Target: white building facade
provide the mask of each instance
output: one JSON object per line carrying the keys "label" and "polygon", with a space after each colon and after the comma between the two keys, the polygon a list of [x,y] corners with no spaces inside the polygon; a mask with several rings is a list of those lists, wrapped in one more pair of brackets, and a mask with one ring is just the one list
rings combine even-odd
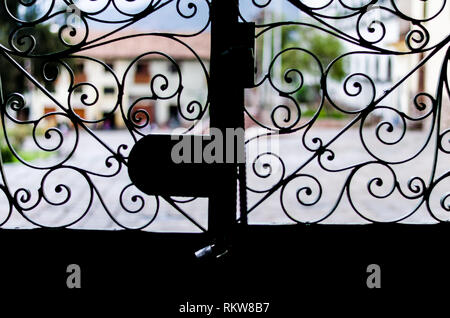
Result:
{"label": "white building facade", "polygon": [[[206,33],[185,41],[187,46],[174,40],[159,36],[137,36],[88,49],[79,53],[89,58],[80,57],[72,58],[69,62],[74,74],[73,94],[69,94],[71,75],[65,67],[59,64],[59,73],[51,92],[52,96],[65,107],[71,107],[77,115],[89,121],[98,121],[99,128],[124,127],[121,108],[127,118],[140,109],[148,113],[150,124],[161,126],[179,126],[187,123],[186,117],[195,116],[186,110],[190,102],[194,101],[206,108],[207,98],[207,73],[209,65],[210,36]],[[59,107],[39,89],[35,88],[27,94],[31,118],[38,118],[46,114],[60,111]],[[48,116],[46,120],[61,122],[61,116]],[[130,35],[128,34],[115,34],[115,38]],[[129,115],[129,107],[134,107]],[[180,111],[185,113],[183,117]],[[196,54],[192,53],[191,48]]]}

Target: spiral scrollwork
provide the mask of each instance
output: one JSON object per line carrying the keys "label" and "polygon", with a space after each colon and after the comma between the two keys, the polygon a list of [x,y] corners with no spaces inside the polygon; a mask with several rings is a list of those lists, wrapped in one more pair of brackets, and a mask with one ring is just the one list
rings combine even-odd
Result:
{"label": "spiral scrollwork", "polygon": [[[251,213],[272,197],[279,195],[278,207],[286,219],[298,223],[311,223],[332,220],[336,211],[343,206],[351,210],[359,222],[402,222],[420,211],[436,221],[448,221],[450,212],[449,173],[445,160],[450,152],[450,130],[444,125],[446,113],[444,93],[448,91],[448,50],[436,84],[436,93],[428,89],[432,74],[423,70],[430,60],[448,47],[449,37],[436,36],[431,28],[432,20],[442,18],[448,5],[446,0],[440,0],[425,16],[422,10],[407,10],[396,1],[306,0],[253,0],[239,6],[241,21],[255,22],[257,80],[252,89],[264,96],[256,103],[260,113],[248,107],[244,110],[250,125],[255,124],[264,131],[246,141],[248,158],[246,189],[254,201],[244,213]],[[47,1],[37,10],[37,0],[19,0],[20,11],[12,8],[9,1],[3,0],[0,4],[8,23],[8,33],[0,47],[0,57],[18,71],[42,98],[36,102],[28,91],[4,92],[0,86],[1,144],[18,164],[4,164],[0,159],[0,226],[6,226],[19,217],[38,227],[69,227],[88,224],[95,211],[103,209],[108,217],[108,226],[142,230],[158,222],[158,218],[172,218],[166,212],[168,206],[203,231],[203,227],[182,209],[197,199],[147,196],[125,177],[129,152],[137,141],[150,133],[158,111],[153,108],[156,103],[165,103],[177,111],[177,116],[188,132],[202,120],[208,121],[209,92],[191,97],[189,74],[196,73],[206,92],[209,86],[209,65],[190,41],[210,30],[210,0],[160,0],[144,1],[104,0],[89,3],[77,0]],[[122,43],[133,38],[151,44],[157,39],[165,41],[164,47],[137,53],[117,70],[100,58],[90,56],[94,49]],[[163,8],[191,28],[182,31],[172,29],[124,32],[140,23],[156,21]],[[29,160],[15,143],[10,126],[30,128],[25,147],[51,157],[47,160]],[[136,80],[135,70],[150,61],[157,61],[167,66],[149,69],[140,80],[142,91],[131,98],[125,93]],[[278,138],[288,146],[282,149],[261,149],[257,154],[249,149],[264,138]],[[101,130],[116,120],[122,121],[126,139],[118,141]],[[333,136],[320,130],[322,117],[338,116],[342,121]],[[361,156],[345,162],[348,149],[338,143],[348,134],[353,146],[359,147]],[[88,63],[102,72],[102,76],[86,78],[80,75],[76,64]],[[416,91],[402,101],[398,92],[411,81],[417,81]],[[381,202],[388,202],[393,206],[403,205],[385,218],[377,209]],[[49,52],[39,32],[46,29],[55,45]],[[356,64],[374,57],[377,64],[375,72]],[[299,29],[303,38],[287,41],[287,30]],[[333,46],[333,38],[345,49],[325,54],[321,49]],[[170,45],[185,53],[179,59],[164,51]],[[397,67],[397,72],[382,72],[383,59]],[[181,61],[187,57],[197,66],[196,70],[182,67]],[[13,165],[22,165],[27,177],[16,177]],[[285,150],[298,150],[294,159],[284,159]],[[34,175],[35,184],[25,185],[18,182]],[[270,46],[272,51],[259,60],[258,53]],[[284,5],[290,8],[288,16],[276,11]],[[314,44],[313,32],[320,34],[319,49]],[[53,211],[55,220],[46,219],[44,211]],[[51,87],[64,81],[63,89],[56,92]],[[103,87],[102,79],[110,77],[111,87]],[[409,142],[413,151],[409,154],[401,148]],[[94,155],[86,150],[93,146],[102,150]],[[85,114],[92,111],[100,115],[94,118]],[[417,162],[426,169],[410,168]],[[101,26],[102,32],[94,32],[95,26]],[[44,108],[41,112],[33,112],[36,107]],[[399,32],[400,25],[410,27]],[[415,130],[422,126],[421,136]],[[27,119],[22,118],[32,109]]]}
{"label": "spiral scrollwork", "polygon": [[[282,4],[302,13],[300,19],[293,15],[288,19],[276,12],[282,7],[272,8],[272,1],[252,1],[252,11],[242,5],[241,18],[246,21],[255,21],[257,28],[255,38],[260,47],[268,48],[267,41],[271,41],[272,59],[268,61],[266,51],[259,58],[259,80],[254,87],[264,97],[271,94],[270,116],[253,116],[250,107],[246,114],[250,120],[266,131],[259,135],[276,134],[294,148],[292,140],[298,140],[296,147],[298,162],[293,165],[293,155],[280,155],[285,149],[272,152],[283,167],[281,178],[275,176],[269,165],[264,172],[250,171],[257,178],[267,180],[273,178],[271,185],[258,192],[248,180],[248,190],[256,194],[247,214],[253,213],[269,201],[273,206],[275,193],[280,193],[279,206],[290,221],[305,223],[329,221],[339,223],[343,208],[354,212],[349,218],[358,222],[402,222],[417,214],[429,221],[445,221],[449,219],[448,171],[445,156],[449,154],[449,129],[441,127],[449,114],[443,113],[444,93],[448,92],[447,67],[449,51],[445,56],[436,81],[437,92],[427,90],[423,80],[425,66],[431,58],[446,49],[449,42],[448,35],[439,37],[430,27],[432,19],[442,21],[448,5],[446,0],[438,1],[424,11],[425,1],[400,6],[397,1],[346,1],[322,1],[290,0]],[[346,49],[326,61],[324,53],[305,42],[312,31],[340,40]],[[335,129],[335,135],[328,135],[322,127],[320,118],[325,111],[339,113],[343,118],[342,125]],[[396,75],[380,73],[381,61],[387,61],[390,73],[394,63],[418,57],[418,64]],[[405,99],[399,100],[400,90],[413,80],[419,76],[419,91],[413,92]],[[313,101],[303,98],[305,87],[319,87]],[[299,58],[285,58],[291,52],[301,52],[312,57],[309,64]],[[352,147],[361,149],[354,158],[349,158],[345,150]],[[394,34],[400,24],[411,26],[398,37]],[[252,167],[267,154],[263,150],[260,157],[254,156],[249,161]],[[319,66],[318,74],[311,75],[311,63]],[[336,76],[336,71],[344,65],[345,75]],[[370,69],[371,61],[375,61],[376,69]],[[304,113],[308,113],[310,117],[300,121]],[[380,211],[381,206],[389,207],[386,212]],[[277,46],[276,37],[281,35],[281,41]],[[270,118],[270,124],[259,118]],[[280,102],[288,99],[290,106]],[[257,11],[261,14],[249,14]]]}
{"label": "spiral scrollwork", "polygon": [[[194,84],[186,81],[186,71],[181,68],[179,59],[173,57],[160,48],[135,55],[121,74],[106,61],[91,55],[93,49],[134,38],[152,43],[152,39],[158,38],[177,47],[199,70],[199,80],[207,89],[209,78],[207,63],[192,45],[196,36],[206,37],[209,24],[209,1],[176,0],[158,1],[141,1],[105,0],[88,3],[76,0],[46,1],[44,6],[36,1],[19,1],[20,11],[8,6],[11,2],[3,0],[2,7],[10,24],[7,41],[0,46],[2,57],[22,73],[29,83],[42,97],[38,104],[28,92],[8,92],[4,97],[0,80],[1,126],[4,138],[0,142],[19,163],[5,165],[0,161],[2,180],[8,180],[9,170],[14,171],[19,164],[24,166],[34,184],[19,184],[18,180],[0,183],[1,205],[0,226],[19,223],[17,213],[32,226],[49,227],[94,226],[89,222],[98,222],[97,211],[103,209],[112,221],[102,226],[140,230],[148,228],[156,220],[161,208],[160,198],[144,195],[131,183],[122,184],[128,163],[128,153],[136,141],[148,132],[147,128],[155,118],[144,108],[140,107],[139,102],[167,101],[177,106],[180,118],[195,125],[207,112],[209,101],[208,95],[194,97],[186,91]],[[124,30],[144,20],[149,21],[163,8],[170,10],[183,20],[196,20],[195,31],[183,32],[162,30],[149,33],[129,32]],[[168,69],[150,73],[146,83],[147,91],[134,100],[124,99],[124,93],[134,80],[131,76],[141,60],[165,60]],[[29,160],[15,144],[10,127],[27,127],[30,132],[26,139],[27,147],[42,155],[51,155],[48,160]],[[117,143],[97,128],[105,126],[108,121],[121,119],[128,139]],[[196,198],[173,200],[166,198],[172,207],[201,231],[205,231],[183,208]],[[87,64],[102,70],[103,78],[87,76],[78,67]],[[88,159],[88,165],[81,161],[86,154],[86,144],[99,149],[94,159]],[[106,102],[102,80],[107,76],[113,84]],[[51,52],[43,41],[41,31],[52,37]],[[43,114],[33,110],[37,106],[47,109]],[[115,182],[114,190],[105,185],[105,181]],[[51,219],[46,211],[55,212],[56,219]],[[28,58],[27,66],[22,65],[21,58]],[[99,113],[98,117],[88,116],[88,112]],[[32,110],[25,120],[21,114]],[[120,188],[112,198],[110,193]]]}

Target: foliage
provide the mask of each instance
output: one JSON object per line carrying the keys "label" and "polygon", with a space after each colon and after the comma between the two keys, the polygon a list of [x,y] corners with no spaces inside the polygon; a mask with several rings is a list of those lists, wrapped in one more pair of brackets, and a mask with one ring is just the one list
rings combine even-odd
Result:
{"label": "foliage", "polygon": [[14,157],[12,153],[6,144],[2,143],[0,145],[0,150],[2,162],[5,163],[13,162],[14,161]]}
{"label": "foliage", "polygon": [[[343,119],[347,118],[347,114],[337,111],[336,109],[329,105],[325,103],[323,108],[320,112],[318,116],[319,119],[325,118],[330,119]],[[318,109],[307,109],[303,111],[302,112],[302,116],[308,117],[312,117],[316,114],[317,110]]]}
{"label": "foliage", "polygon": [[[8,139],[12,147],[16,150],[21,148],[25,139],[27,135],[26,128],[22,127],[18,128],[18,127],[14,129],[8,130]],[[14,155],[9,148],[8,144],[6,142],[5,135],[4,137],[3,129],[1,129],[0,136],[0,145],[2,160],[4,163],[11,162],[15,161]]]}
{"label": "foliage", "polygon": [[[25,28],[17,34],[19,37],[27,35],[32,35],[36,41],[36,46],[32,53],[36,55],[44,54],[63,49],[63,44],[57,38],[57,34],[51,33],[49,24],[40,24],[30,28]],[[4,96],[14,92],[24,92],[26,87],[25,82],[25,77],[20,70],[19,70],[3,57],[0,57],[0,75],[2,78],[2,86]],[[10,17],[6,11],[5,5],[5,1],[0,1],[0,44],[6,47],[10,47],[9,40],[10,36],[20,25]],[[41,80],[43,79],[42,72],[43,65],[48,61],[42,58],[33,58],[29,60],[31,72],[35,77]],[[24,19],[28,21],[34,20],[38,13],[36,12],[38,5],[27,7],[27,13]],[[7,0],[6,4],[12,15],[17,16],[19,1]],[[22,67],[26,64],[24,58],[12,56]],[[52,83],[44,83],[48,89],[52,89]],[[27,45],[25,37],[22,44]]]}
{"label": "foliage", "polygon": [[296,98],[298,102],[307,104],[308,103],[318,100],[320,97],[320,85],[310,85],[304,84],[296,93]]}
{"label": "foliage", "polygon": [[[283,28],[282,33],[282,47],[283,49],[300,47],[313,53],[320,61],[324,67],[328,66],[335,58],[343,54],[344,48],[340,41],[331,35],[315,29],[291,25]],[[306,54],[299,54],[293,55],[285,54],[282,61],[283,65],[296,65],[298,69],[304,72],[314,72],[314,63],[311,63],[311,57]],[[340,80],[346,76],[342,59],[339,59],[333,66],[330,71],[330,77],[336,80]]]}
{"label": "foliage", "polygon": [[[3,47],[11,49],[10,40],[10,35],[15,33],[16,30],[20,30],[13,39],[13,43],[20,49],[22,45],[28,46],[27,37],[30,34],[36,41],[36,45],[32,52],[33,55],[42,55],[63,49],[64,47],[57,35],[51,32],[49,24],[39,24],[31,28],[24,28],[17,22],[13,20],[7,12],[6,7],[13,16],[18,17],[19,0],[4,0],[0,2],[0,43]],[[0,77],[1,81],[0,94],[4,98],[12,93],[24,93],[26,89],[25,75],[18,68],[0,54]],[[26,160],[33,160],[49,154],[41,151],[23,151],[22,147],[26,137],[32,134],[32,128],[26,125],[19,125],[7,129],[8,139],[12,147],[20,156]],[[48,61],[44,58],[32,58],[27,60],[16,55],[9,54],[23,68],[28,60],[29,69],[34,77],[45,84],[48,89],[52,89],[52,83],[46,83],[43,79],[42,71],[44,64]],[[6,142],[2,127],[0,124],[0,149],[3,162],[12,162],[17,161]],[[29,21],[35,20],[38,15],[39,5],[27,6],[26,13],[19,18]]]}
{"label": "foliage", "polygon": [[[27,136],[29,136],[33,133],[31,127],[23,125],[19,125],[12,128],[7,128],[8,139],[12,147],[19,155],[22,158],[26,161],[31,161],[40,158],[47,158],[53,154],[49,152],[39,151],[23,151],[23,145]],[[4,134],[3,129],[0,124],[0,147],[1,155],[3,163],[16,162],[19,160],[14,156],[7,143]],[[37,129],[35,133],[37,137],[43,135],[43,131],[38,129]]]}

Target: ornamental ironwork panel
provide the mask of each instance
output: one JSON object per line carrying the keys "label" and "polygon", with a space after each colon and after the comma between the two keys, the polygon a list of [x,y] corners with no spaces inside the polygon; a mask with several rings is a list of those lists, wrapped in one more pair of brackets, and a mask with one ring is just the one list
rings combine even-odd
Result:
{"label": "ornamental ironwork panel", "polygon": [[[346,223],[393,222],[429,223],[448,221],[450,212],[448,43],[450,38],[446,28],[450,11],[447,1],[260,0],[236,1],[205,0],[101,1],[5,1],[1,3],[0,39],[2,146],[0,196],[0,225],[6,228],[47,227],[211,232],[215,238],[225,238],[236,224],[272,223]],[[246,161],[174,163],[172,153],[176,141],[188,136],[207,143],[191,150],[202,154],[211,143],[226,135],[226,129],[245,130],[245,144],[237,143],[227,150],[227,139],[220,144],[222,156],[245,149]]]}
{"label": "ornamental ironwork panel", "polygon": [[[147,195],[138,190],[128,176],[128,155],[134,144],[152,130],[160,106],[171,110],[168,126],[171,120],[183,123],[184,133],[190,131],[205,118],[209,105],[208,87],[209,79],[210,32],[209,3],[205,1],[194,3],[187,1],[107,1],[2,1],[1,12],[3,28],[1,52],[2,67],[19,74],[15,77],[2,71],[2,120],[4,157],[9,152],[18,164],[2,164],[2,227],[74,227],[105,229],[147,229],[160,218],[166,223],[187,219],[190,224],[166,229],[164,223],[159,230],[206,231],[207,207],[204,202],[196,205],[197,209],[190,215],[183,209],[196,198]],[[28,136],[25,147],[49,156],[30,161],[16,148],[12,133],[25,126]],[[24,76],[24,85],[10,89],[9,82]],[[148,155],[153,157],[159,149],[152,149]],[[161,216],[163,206],[168,213]],[[28,116],[25,120],[21,114],[26,112]]]}
{"label": "ornamental ironwork panel", "polygon": [[[449,203],[449,155],[448,45],[450,38],[444,26],[448,24],[449,10],[447,1],[309,1],[293,0],[281,2],[254,0],[252,9],[241,6],[241,20],[256,22],[255,40],[260,53],[254,93],[260,96],[259,106],[271,109],[265,117],[250,103],[245,106],[248,119],[264,129],[246,140],[248,147],[262,138],[278,138],[278,153],[269,148],[262,152],[254,152],[247,166],[247,174],[255,176],[252,180],[248,179],[249,206],[246,213],[257,223],[263,222],[271,213],[275,222],[316,223],[357,223],[390,222],[430,223],[448,221]],[[323,119],[327,113],[344,120],[336,121]],[[334,130],[325,130],[320,127],[338,124]],[[288,152],[296,152],[296,160]]]}

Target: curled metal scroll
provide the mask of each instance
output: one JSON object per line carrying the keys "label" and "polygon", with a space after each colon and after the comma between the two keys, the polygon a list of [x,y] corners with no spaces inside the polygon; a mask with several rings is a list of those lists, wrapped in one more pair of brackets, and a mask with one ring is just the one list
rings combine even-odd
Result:
{"label": "curled metal scroll", "polygon": [[[256,184],[248,183],[247,192],[258,197],[245,213],[252,213],[272,196],[279,195],[279,208],[287,218],[295,222],[311,223],[330,221],[344,200],[361,220],[372,222],[400,222],[406,220],[425,207],[428,215],[436,221],[447,221],[450,210],[449,169],[438,173],[437,164],[439,158],[450,153],[450,130],[441,128],[443,95],[449,96],[448,64],[450,35],[435,43],[427,23],[441,16],[448,3],[444,0],[426,17],[411,16],[399,6],[399,0],[381,1],[373,0],[359,1],[357,5],[349,0],[308,1],[304,0],[283,0],[308,19],[297,21],[281,21],[257,23],[256,41],[271,31],[290,26],[315,30],[356,47],[352,51],[343,53],[327,64],[308,47],[292,46],[276,52],[256,82],[255,89],[267,86],[280,98],[271,109],[268,122],[262,121],[246,108],[247,118],[266,131],[246,141],[248,146],[262,138],[295,135],[308,157],[291,170],[281,155],[267,149],[250,158],[248,180],[257,180]],[[1,161],[0,204],[0,226],[7,225],[15,210],[32,225],[46,227],[70,227],[81,223],[96,206],[101,206],[114,224],[122,228],[145,229],[157,220],[163,199],[201,231],[207,231],[181,207],[195,200],[146,196],[128,182],[115,194],[117,206],[109,207],[108,189],[101,186],[103,179],[112,182],[125,171],[129,147],[146,134],[152,115],[138,106],[140,102],[175,98],[181,118],[192,123],[190,130],[207,115],[209,104],[209,95],[203,100],[184,100],[185,87],[183,75],[177,62],[164,51],[151,51],[135,57],[121,77],[105,62],[89,56],[88,50],[133,38],[145,39],[162,38],[185,48],[199,65],[205,81],[209,83],[208,67],[187,40],[206,32],[210,25],[209,0],[161,0],[143,1],[143,6],[128,7],[130,1],[112,0],[97,1],[95,6],[83,6],[82,1],[64,0],[61,7],[56,0],[47,1],[31,18],[10,8],[7,0],[0,0],[12,27],[6,43],[0,43],[0,57],[24,74],[32,85],[43,92],[55,107],[55,111],[24,121],[17,116],[27,105],[27,96],[22,92],[1,92],[0,109],[4,141],[12,154],[23,166],[42,174],[34,188],[13,187]],[[424,56],[417,65],[390,87],[380,90],[375,79],[365,72],[348,73],[340,83],[339,90],[348,100],[358,101],[358,107],[347,108],[331,90],[332,74],[338,64],[355,55],[370,56]],[[409,105],[416,111],[410,113],[404,112],[386,102],[387,98],[441,51],[446,54],[437,77],[437,92],[418,91]],[[74,105],[79,103],[86,109],[98,107],[100,93],[96,83],[76,81],[75,63],[87,59],[98,65],[113,79],[115,100],[101,118],[91,121],[76,112]],[[175,76],[169,78],[165,73],[153,75],[147,94],[127,105],[121,98],[131,70],[141,59],[155,55],[173,66]],[[274,75],[281,59],[291,54],[298,54],[314,67],[320,88],[312,116],[306,117],[296,96],[306,84],[306,71],[293,66],[286,69],[279,79]],[[150,20],[165,8],[171,8],[178,18],[188,20],[199,18],[203,21],[201,26],[189,33],[163,31],[122,35],[122,31],[145,19]],[[45,153],[59,153],[55,160],[30,162],[20,156],[7,129],[8,125],[29,126],[34,147]],[[374,200],[401,199],[411,203],[404,212],[387,219],[368,213],[354,190],[361,187]],[[356,128],[357,138],[368,159],[343,167],[334,165],[340,155],[333,147],[351,128]],[[350,120],[336,135],[328,139],[315,135],[314,131],[326,102],[335,111],[349,116]],[[429,121],[424,139],[412,153],[406,153],[400,158],[379,154],[379,148],[401,146],[408,134],[408,126]],[[129,134],[130,143],[111,146],[92,126],[103,123],[116,114],[120,116]],[[373,12],[409,23],[412,27],[404,36],[402,50],[386,46],[384,41],[390,32],[388,22],[371,16]],[[81,134],[88,136],[106,152],[96,166],[79,167],[72,164],[72,159],[83,152]],[[425,150],[431,147],[434,152],[427,177],[412,174],[406,179],[398,174],[397,167],[418,159]],[[37,30],[48,22],[55,25],[59,50],[47,52],[41,47]],[[69,77],[66,100],[59,100],[47,89],[47,85],[56,82],[64,74]],[[44,223],[34,211],[43,206],[63,211],[54,224]],[[69,139],[60,127],[43,125],[57,118],[67,120],[74,128]],[[251,0],[246,3],[261,13],[279,0]],[[39,74],[33,74],[20,63],[19,59],[41,61]],[[326,177],[332,180],[334,174],[339,176],[340,190],[329,194]],[[91,30],[92,23],[110,26],[109,30],[97,37]],[[19,2],[23,13],[39,6],[36,0]],[[368,125],[379,112],[390,115],[391,121],[383,119],[374,126]],[[77,184],[56,181],[58,175],[72,175]],[[345,31],[335,25],[349,20],[353,29]],[[75,209],[78,213],[65,218],[63,208]],[[127,218],[144,216],[130,226]],[[104,14],[111,9],[118,15],[113,19]],[[79,199],[77,192],[80,186],[85,189],[83,198]],[[309,171],[312,165],[321,171],[320,176]],[[77,19],[77,28],[68,22],[68,18]],[[313,208],[315,212],[306,216],[306,208]],[[249,20],[242,11],[241,20]],[[327,194],[330,199],[324,203]]]}
{"label": "curled metal scroll", "polygon": [[[279,208],[291,222],[302,223],[336,222],[335,215],[340,208],[350,210],[358,218],[351,218],[349,222],[401,222],[413,217],[421,209],[425,209],[429,219],[439,222],[450,221],[449,184],[450,167],[447,161],[437,170],[438,159],[449,153],[449,130],[440,128],[443,115],[442,105],[445,95],[450,98],[448,68],[450,34],[436,42],[427,23],[441,17],[450,4],[443,0],[425,17],[416,17],[404,11],[397,1],[364,1],[328,0],[324,1],[290,0],[282,2],[293,19],[284,21],[280,13],[276,20],[279,2],[252,0],[252,8],[241,6],[241,20],[256,22],[255,41],[260,40],[272,32],[280,34],[287,28],[316,32],[324,36],[331,36],[352,49],[336,55],[328,64],[303,42],[292,42],[274,52],[269,63],[259,55],[257,80],[253,89],[270,91],[271,95],[276,97],[267,108],[270,115],[262,120],[249,106],[246,110],[247,119],[263,132],[246,140],[247,150],[255,146],[260,138],[296,138],[299,150],[298,163],[288,164],[282,154],[264,151],[251,157],[248,166],[248,191],[252,198],[247,213],[259,220],[256,211],[270,200],[273,209],[275,195],[279,197]],[[366,72],[347,72],[344,78],[332,88],[332,71],[336,65],[356,55],[398,57],[419,56],[417,65],[406,72],[402,78],[381,90],[376,79]],[[438,83],[436,92],[418,91],[408,105],[410,111],[406,112],[387,102],[389,96],[405,83],[435,56],[440,54],[442,60],[441,69],[435,71],[436,77],[426,79]],[[280,66],[282,58],[294,52],[307,57],[308,67],[315,65],[315,84],[319,88],[312,114],[306,118],[298,97],[305,85],[308,71],[297,65]],[[324,111],[325,103],[335,112],[347,115],[345,125],[328,138],[315,135],[319,117]],[[344,166],[335,164],[344,153],[336,151],[334,146],[352,130],[355,145],[359,143],[365,159]],[[387,47],[384,42],[390,30],[389,19],[396,19],[412,25],[397,48]],[[395,215],[369,212],[365,200],[381,209],[380,202],[389,200],[404,202],[403,210]],[[401,152],[411,128],[419,123],[423,125],[423,139],[416,142],[413,153]],[[416,175],[413,169],[408,171],[409,179],[399,173],[399,168],[414,162],[427,166],[428,176]],[[421,162],[420,156],[429,150],[434,154],[432,160]],[[384,114],[374,125],[370,122],[380,114]],[[271,18],[268,22],[262,19],[267,13]],[[279,76],[273,72],[278,62]],[[295,10],[299,12],[300,19],[295,19]],[[345,106],[355,100],[354,107]],[[372,12],[378,12],[378,18],[373,16]],[[347,21],[346,28],[340,27]]]}
{"label": "curled metal scroll", "polygon": [[[5,43],[0,43],[0,57],[22,73],[30,84],[45,95],[54,110],[22,121],[19,114],[31,101],[27,94],[20,92],[5,92],[0,81],[1,125],[4,137],[2,141],[20,164],[39,175],[40,183],[25,188],[9,178],[4,163],[0,161],[1,170],[0,193],[1,201],[0,226],[7,226],[15,210],[30,224],[40,227],[70,227],[79,225],[97,208],[103,208],[112,227],[128,229],[147,229],[159,217],[161,201],[165,201],[180,215],[190,221],[198,231],[207,230],[184,210],[183,205],[196,199],[183,200],[167,197],[149,196],[139,191],[132,183],[124,184],[120,191],[114,194],[104,182],[115,182],[120,175],[126,173],[128,152],[134,143],[148,132],[153,115],[138,106],[138,102],[175,99],[181,117],[191,124],[187,131],[193,128],[206,115],[209,105],[209,97],[199,100],[186,100],[184,94],[186,83],[177,61],[164,51],[150,51],[134,57],[121,78],[105,61],[89,56],[89,50],[134,38],[143,41],[151,41],[156,38],[171,42],[187,51],[198,65],[207,86],[209,81],[207,64],[189,43],[190,39],[206,33],[209,23],[209,1],[173,0],[133,1],[107,0],[88,3],[76,0],[48,1],[44,5],[38,1],[19,1],[17,5],[20,9],[10,7],[11,2],[2,0],[1,11],[12,27]],[[123,98],[130,71],[140,60],[152,57],[165,60],[175,68],[175,75],[170,77],[163,72],[152,74],[147,93],[129,105]],[[80,105],[85,109],[99,108],[100,91],[95,79],[80,81],[76,79],[76,65],[84,61],[95,63],[112,79],[115,102],[110,104],[102,117],[94,120],[86,118],[77,112],[74,105]],[[201,20],[201,25],[188,33],[163,31],[122,33],[143,20],[151,21],[163,10],[169,10],[182,21]],[[29,127],[34,148],[43,153],[56,155],[49,160],[27,161],[15,148],[7,126]],[[103,124],[113,116],[120,116],[129,134],[129,143],[111,145],[94,127]],[[84,166],[74,165],[73,159],[83,153],[82,136],[86,136],[105,152],[103,157],[94,159],[95,163]],[[50,25],[58,48],[47,52],[37,31]],[[62,76],[68,79],[66,84],[67,88],[64,99],[59,98],[48,89],[48,85],[60,81]],[[39,61],[40,69],[31,71],[21,61]],[[49,223],[39,214],[43,208],[47,215],[55,214],[56,219]],[[69,136],[57,123],[62,121],[73,127]],[[99,26],[106,31],[97,34],[93,29]],[[68,209],[72,212],[70,216],[64,215]],[[9,81],[3,76],[3,82]]]}

